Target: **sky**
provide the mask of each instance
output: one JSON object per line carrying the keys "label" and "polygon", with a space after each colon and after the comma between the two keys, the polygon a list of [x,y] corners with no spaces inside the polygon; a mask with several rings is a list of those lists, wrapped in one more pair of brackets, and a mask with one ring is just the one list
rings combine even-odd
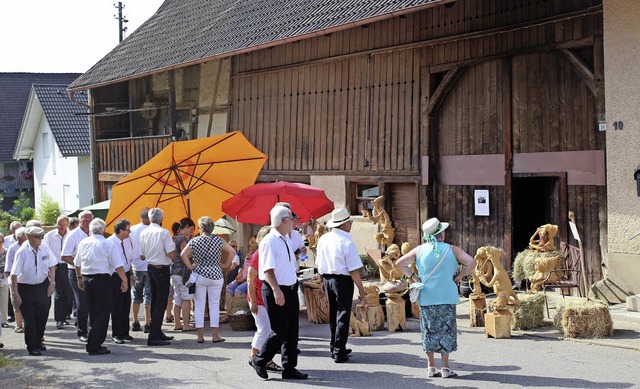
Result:
{"label": "sky", "polygon": [[[113,17],[117,14],[117,1],[111,0],[2,0],[2,19],[0,23],[0,72],[41,72],[54,73],[69,72],[84,73],[114,48],[118,43],[118,20]],[[123,14],[129,22],[125,24],[127,28],[126,37],[153,15],[164,0],[123,0]]]}

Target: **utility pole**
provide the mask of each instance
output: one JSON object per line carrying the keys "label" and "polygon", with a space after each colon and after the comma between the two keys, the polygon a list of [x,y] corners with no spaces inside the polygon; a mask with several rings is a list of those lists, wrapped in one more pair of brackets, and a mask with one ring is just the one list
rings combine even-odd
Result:
{"label": "utility pole", "polygon": [[128,28],[123,25],[129,21],[123,16],[123,10],[125,6],[121,3],[123,2],[118,2],[117,5],[115,3],[113,6],[118,9],[118,15],[114,15],[114,18],[118,20],[119,22],[119,42],[122,42],[124,33],[127,29]]}

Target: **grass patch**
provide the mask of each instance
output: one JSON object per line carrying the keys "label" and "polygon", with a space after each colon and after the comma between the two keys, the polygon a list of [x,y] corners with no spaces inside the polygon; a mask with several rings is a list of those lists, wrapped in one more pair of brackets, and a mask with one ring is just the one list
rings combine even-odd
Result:
{"label": "grass patch", "polygon": [[0,367],[17,366],[21,365],[21,363],[17,361],[12,359],[9,357],[4,355],[0,355]]}

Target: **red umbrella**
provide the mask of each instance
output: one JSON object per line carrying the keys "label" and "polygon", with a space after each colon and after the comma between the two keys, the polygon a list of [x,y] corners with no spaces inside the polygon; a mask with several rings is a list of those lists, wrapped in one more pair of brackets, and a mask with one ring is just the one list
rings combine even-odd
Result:
{"label": "red umbrella", "polygon": [[323,190],[309,185],[279,181],[280,182],[255,184],[244,189],[222,203],[222,211],[239,222],[263,225],[270,224],[270,211],[277,202],[286,202],[290,204],[293,212],[299,216],[301,222],[306,222],[312,218],[316,219],[334,210],[333,202],[326,195]]}

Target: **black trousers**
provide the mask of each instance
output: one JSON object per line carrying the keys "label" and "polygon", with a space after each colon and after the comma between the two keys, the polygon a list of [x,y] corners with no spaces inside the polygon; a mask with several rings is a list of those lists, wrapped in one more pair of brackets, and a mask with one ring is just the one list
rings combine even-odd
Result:
{"label": "black trousers", "polygon": [[64,321],[71,312],[71,308],[73,303],[73,292],[68,275],[68,269],[66,264],[60,264],[56,265],[55,278],[56,283],[54,297],[54,321],[59,322]]}
{"label": "black trousers", "polygon": [[275,303],[275,299],[273,291],[268,283],[264,281],[262,289],[263,298],[268,314],[272,331],[262,348],[256,356],[256,364],[260,366],[265,366],[271,360],[280,349],[282,364],[285,370],[292,369],[297,366],[298,355],[297,351],[298,347],[299,327],[299,300],[297,292],[298,288],[297,284],[289,286],[279,286],[283,293],[285,301],[284,305],[280,306]]}
{"label": "black trousers", "polygon": [[167,306],[170,283],[170,271],[169,266],[161,267],[154,267],[149,264],[148,271],[151,287],[151,315],[150,330],[148,340],[159,340],[164,335],[161,329],[161,327]]}
{"label": "black trousers", "polygon": [[331,336],[330,345],[332,354],[341,356],[344,355],[349,333],[349,323],[354,290],[354,284],[351,276],[324,274],[323,278],[329,306],[329,313]]}
{"label": "black trousers", "polygon": [[130,325],[129,320],[129,314],[131,307],[131,288],[130,279],[131,271],[126,273],[127,281],[127,291],[122,293],[120,289],[122,282],[118,274],[114,273],[111,277],[111,283],[112,301],[111,310],[112,332],[112,337],[117,337],[122,339],[124,337],[129,336]]}
{"label": "black trousers", "polygon": [[83,275],[84,292],[86,297],[86,302],[88,306],[90,326],[86,348],[88,352],[98,351],[106,339],[111,309],[111,276],[107,274],[98,274],[94,275]]}
{"label": "black trousers", "polygon": [[74,269],[68,269],[68,276],[69,282],[73,292],[74,301],[75,301],[77,317],[76,316],[77,326],[77,336],[87,336],[88,332],[88,312],[87,299],[84,291],[80,290],[77,283],[77,277]]}
{"label": "black trousers", "polygon": [[24,284],[18,283],[18,292],[22,300],[22,304],[20,307],[24,322],[24,338],[28,351],[39,350],[42,345],[42,341],[51,304],[51,300],[47,293],[49,282],[47,278],[44,282],[36,285]]}

